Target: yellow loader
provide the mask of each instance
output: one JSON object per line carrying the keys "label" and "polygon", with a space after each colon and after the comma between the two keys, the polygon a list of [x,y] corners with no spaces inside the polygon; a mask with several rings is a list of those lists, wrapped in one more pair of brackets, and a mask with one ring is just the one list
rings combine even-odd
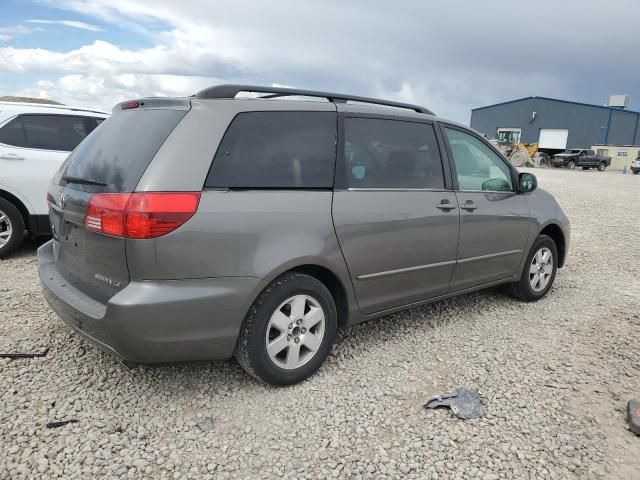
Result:
{"label": "yellow loader", "polygon": [[508,157],[510,162],[517,167],[530,167],[547,168],[550,164],[550,158],[548,154],[543,152],[538,151],[538,144],[536,143],[529,144],[519,143],[514,143]]}

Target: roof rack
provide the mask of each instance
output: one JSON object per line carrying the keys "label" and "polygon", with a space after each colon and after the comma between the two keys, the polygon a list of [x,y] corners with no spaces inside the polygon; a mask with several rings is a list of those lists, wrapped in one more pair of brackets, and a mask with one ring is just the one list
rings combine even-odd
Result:
{"label": "roof rack", "polygon": [[109,113],[104,111],[98,110],[88,109],[90,108],[75,107],[62,104],[56,104],[38,103],[30,102],[12,101],[0,100],[0,104],[8,104],[12,106],[23,107],[53,108],[66,110],[83,112],[96,113],[105,115],[109,115]]}
{"label": "roof rack", "polygon": [[329,102],[338,103],[345,103],[351,101],[400,108],[412,110],[416,112],[431,115],[435,115],[432,111],[421,106],[405,103],[384,100],[373,98],[310,90],[275,87],[269,87],[245,85],[225,84],[210,87],[200,91],[194,97],[204,99],[233,99],[241,92],[252,92],[270,94],[258,98],[275,98],[289,96],[300,96],[326,98]]}

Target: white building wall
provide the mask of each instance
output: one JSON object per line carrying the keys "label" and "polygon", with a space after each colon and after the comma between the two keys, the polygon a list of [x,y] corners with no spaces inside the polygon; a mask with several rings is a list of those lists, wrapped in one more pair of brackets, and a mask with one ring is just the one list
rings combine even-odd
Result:
{"label": "white building wall", "polygon": [[590,148],[602,155],[611,157],[611,169],[616,170],[623,170],[625,165],[629,171],[631,163],[634,159],[638,158],[640,151],[640,146],[623,146],[601,145],[594,145]]}

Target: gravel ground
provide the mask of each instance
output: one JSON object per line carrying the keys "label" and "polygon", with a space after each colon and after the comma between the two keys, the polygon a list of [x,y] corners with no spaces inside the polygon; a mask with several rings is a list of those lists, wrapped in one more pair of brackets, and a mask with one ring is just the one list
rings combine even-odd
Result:
{"label": "gravel ground", "polygon": [[[624,414],[628,398],[640,398],[640,248],[640,221],[632,209],[638,200],[640,176],[563,170],[536,170],[540,184],[557,196],[573,222],[573,239],[567,267],[560,271],[551,294],[536,304],[521,304],[497,290],[490,290],[392,315],[342,332],[330,358],[318,374],[301,385],[279,390],[253,382],[234,362],[194,364],[130,370],[112,356],[95,349],[55,318],[40,295],[33,244],[26,244],[19,255],[0,263],[0,337],[6,348],[49,352],[44,358],[0,361],[0,478],[385,478],[480,479],[640,478],[640,440],[628,430]],[[459,421],[446,410],[426,411],[420,404],[429,397],[460,385],[479,388],[488,415],[482,419]],[[48,421],[75,419],[79,422],[54,429],[44,428]]]}

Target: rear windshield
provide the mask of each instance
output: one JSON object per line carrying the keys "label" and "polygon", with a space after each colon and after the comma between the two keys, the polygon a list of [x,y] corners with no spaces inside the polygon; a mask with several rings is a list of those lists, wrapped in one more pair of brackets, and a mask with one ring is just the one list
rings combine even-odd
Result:
{"label": "rear windshield", "polygon": [[135,188],[153,158],[163,143],[187,112],[183,110],[141,109],[116,113],[105,121],[73,151],[66,162],[65,176],[105,183],[106,187],[70,182],[66,184],[70,188],[89,191],[99,190],[106,192],[132,192]]}

